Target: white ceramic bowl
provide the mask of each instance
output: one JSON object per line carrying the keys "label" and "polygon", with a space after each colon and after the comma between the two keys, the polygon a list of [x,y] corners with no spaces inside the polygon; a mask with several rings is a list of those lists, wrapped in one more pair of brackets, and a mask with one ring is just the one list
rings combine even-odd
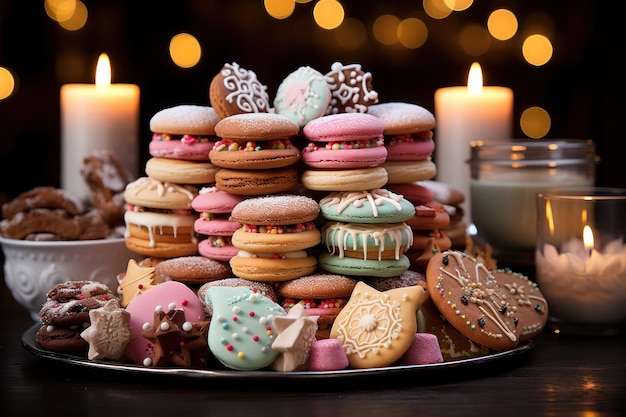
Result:
{"label": "white ceramic bowl", "polygon": [[116,294],[118,284],[117,275],[126,271],[129,259],[137,259],[137,255],[126,249],[124,238],[78,241],[62,241],[48,242],[17,240],[0,237],[0,242],[5,256],[4,269],[4,276],[6,284],[15,299],[30,312],[34,321],[40,321],[38,314],[49,290],[58,283],[74,280],[91,280],[105,283]]}

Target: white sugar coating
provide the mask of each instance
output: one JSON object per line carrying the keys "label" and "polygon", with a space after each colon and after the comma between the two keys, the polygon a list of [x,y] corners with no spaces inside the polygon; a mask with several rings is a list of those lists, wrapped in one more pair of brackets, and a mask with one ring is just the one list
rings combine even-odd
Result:
{"label": "white sugar coating", "polygon": [[223,138],[238,139],[263,140],[277,139],[289,137],[296,135],[300,130],[299,125],[283,115],[272,113],[244,113],[230,116],[223,119],[215,126],[215,131],[218,136]]}
{"label": "white sugar coating", "polygon": [[317,201],[309,197],[299,195],[283,194],[249,198],[237,204],[233,209],[231,213],[231,218],[236,221],[242,224],[287,225],[316,220],[320,211],[320,207]]}
{"label": "white sugar coating", "polygon": [[182,277],[193,278],[224,278],[229,272],[226,266],[221,262],[198,255],[191,255],[166,259],[155,266],[155,271],[157,275],[170,278]]}
{"label": "white sugar coating", "polygon": [[357,282],[356,280],[349,277],[337,274],[325,273],[317,273],[281,283],[277,289],[278,294],[284,297],[297,298],[301,299],[308,298],[315,298],[346,297],[350,296]]}
{"label": "white sugar coating", "polygon": [[324,116],[312,120],[304,126],[303,131],[306,138],[316,141],[326,141],[337,140],[346,141],[363,140],[375,138],[383,134],[383,124],[378,118],[368,114],[362,113],[342,113]]}
{"label": "white sugar coating", "polygon": [[155,133],[188,134],[215,135],[215,125],[219,122],[220,118],[212,107],[208,106],[192,105],[180,105],[164,109],[154,114],[150,121],[150,130]]}
{"label": "white sugar coating", "polygon": [[436,121],[434,115],[429,111],[423,107],[415,104],[402,102],[391,102],[387,103],[381,103],[372,105],[368,107],[368,113],[378,118],[384,126],[384,133],[400,134],[403,133],[412,133],[436,128]]}

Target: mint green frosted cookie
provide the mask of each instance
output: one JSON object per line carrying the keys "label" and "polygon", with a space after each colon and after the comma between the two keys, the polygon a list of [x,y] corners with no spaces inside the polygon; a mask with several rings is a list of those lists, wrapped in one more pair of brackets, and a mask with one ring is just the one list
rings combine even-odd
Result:
{"label": "mint green frosted cookie", "polygon": [[239,370],[257,370],[268,366],[275,360],[279,353],[271,348],[275,335],[273,324],[273,317],[286,315],[284,309],[278,304],[247,287],[210,287],[206,293],[206,302],[212,306],[213,311],[208,336],[208,344],[211,351],[216,358],[228,368]]}
{"label": "mint green frosted cookie", "polygon": [[367,260],[329,254],[330,253],[324,253],[319,256],[319,264],[321,268],[328,272],[352,276],[371,277],[391,277],[400,276],[410,268],[410,261],[406,255],[401,255],[399,259],[369,259]]}
{"label": "mint green frosted cookie", "polygon": [[415,206],[401,195],[389,191],[385,189],[373,189],[362,191],[334,192],[325,197],[320,200],[320,206],[321,214],[325,219],[344,222],[359,223],[390,223],[403,222],[411,218],[415,215]]}
{"label": "mint green frosted cookie", "polygon": [[331,96],[331,91],[323,75],[318,71],[308,66],[302,66],[287,76],[278,87],[274,102],[275,112],[287,117],[298,124],[302,127],[310,121],[323,115],[330,102]]}

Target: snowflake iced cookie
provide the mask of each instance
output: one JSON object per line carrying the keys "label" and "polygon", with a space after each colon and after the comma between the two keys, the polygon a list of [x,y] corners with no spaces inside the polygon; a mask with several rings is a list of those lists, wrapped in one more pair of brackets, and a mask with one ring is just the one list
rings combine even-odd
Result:
{"label": "snowflake iced cookie", "polygon": [[332,327],[330,337],[338,339],[342,344],[352,368],[371,368],[388,366],[401,358],[413,341],[417,328],[416,313],[422,303],[425,292],[424,288],[418,285],[380,292],[360,280],[355,287],[349,300],[338,316]]}

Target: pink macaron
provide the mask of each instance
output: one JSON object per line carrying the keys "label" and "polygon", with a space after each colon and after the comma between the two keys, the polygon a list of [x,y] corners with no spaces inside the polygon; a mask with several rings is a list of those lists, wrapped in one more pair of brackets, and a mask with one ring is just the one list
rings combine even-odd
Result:
{"label": "pink macaron", "polygon": [[435,148],[435,143],[433,139],[433,130],[436,125],[435,117],[432,113],[423,107],[415,104],[402,102],[390,102],[371,105],[367,113],[378,118],[384,126],[384,141],[388,152],[387,161],[420,161],[430,158]]}
{"label": "pink macaron", "polygon": [[372,167],[379,165],[387,159],[387,150],[384,145],[383,134],[383,125],[376,117],[363,113],[341,113],[316,118],[307,123],[303,129],[303,134],[309,142],[303,150],[301,157],[303,161],[308,167],[326,169],[346,169]]}
{"label": "pink macaron", "polygon": [[214,186],[204,187],[199,190],[198,194],[192,201],[191,205],[194,210],[199,212],[216,213],[230,213],[235,206],[247,197],[233,194],[221,190]]}
{"label": "pink macaron", "polygon": [[164,109],[154,114],[150,121],[150,129],[153,133],[152,139],[149,145],[149,152],[152,157],[165,158],[195,161],[209,161],[209,153],[219,139],[215,134],[214,128],[220,118],[212,107],[195,105],[180,105]]}
{"label": "pink macaron", "polygon": [[231,258],[237,255],[239,251],[232,243],[231,236],[210,235],[198,242],[198,250],[199,254],[207,258],[220,261],[229,262]]}

